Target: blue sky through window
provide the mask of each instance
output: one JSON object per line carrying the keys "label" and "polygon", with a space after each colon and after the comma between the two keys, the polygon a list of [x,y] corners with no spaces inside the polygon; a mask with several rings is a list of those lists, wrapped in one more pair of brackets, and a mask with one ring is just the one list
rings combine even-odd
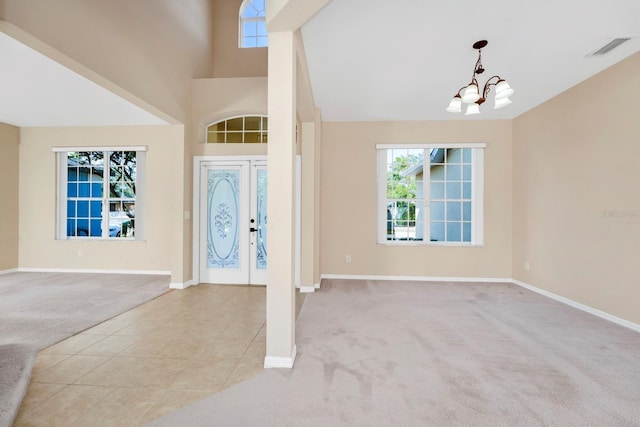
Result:
{"label": "blue sky through window", "polygon": [[265,0],[254,0],[244,4],[240,14],[240,47],[247,48],[264,47],[268,46],[268,35],[266,25],[266,9]]}

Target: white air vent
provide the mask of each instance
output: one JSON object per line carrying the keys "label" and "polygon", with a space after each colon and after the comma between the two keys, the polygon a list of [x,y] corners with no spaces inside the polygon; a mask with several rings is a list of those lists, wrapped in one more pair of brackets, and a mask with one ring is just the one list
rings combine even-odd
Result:
{"label": "white air vent", "polygon": [[605,45],[593,52],[586,56],[601,56],[606,54],[627,41],[631,39],[630,37],[625,37],[621,38],[616,38],[611,41]]}

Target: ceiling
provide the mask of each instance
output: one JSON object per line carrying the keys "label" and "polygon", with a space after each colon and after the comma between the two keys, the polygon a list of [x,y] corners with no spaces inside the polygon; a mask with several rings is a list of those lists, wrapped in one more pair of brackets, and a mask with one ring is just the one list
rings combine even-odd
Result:
{"label": "ceiling", "polygon": [[166,124],[168,123],[29,47],[21,43],[0,31],[0,56],[2,63],[0,70],[0,122],[20,127],[67,126],[151,125]]}
{"label": "ceiling", "polygon": [[[399,0],[394,2],[378,0],[333,0],[303,26],[302,32],[315,100],[325,121],[430,120],[453,119],[512,119],[630,55],[640,50],[640,0],[547,0],[529,1],[497,0]],[[478,116],[466,117],[445,112],[448,103],[458,90],[470,82],[477,55],[471,44],[480,39],[488,40],[488,46],[482,50],[482,62],[486,71],[478,78],[481,88],[488,77],[498,74],[514,87],[513,104],[500,110],[493,110],[493,90]],[[634,37],[602,57],[586,57],[616,37]]]}
{"label": "ceiling", "polygon": [[[511,119],[640,50],[640,0],[544,0],[521,2],[510,0],[400,0],[393,2],[378,0],[333,0],[303,26],[302,31],[311,82],[316,102],[325,121],[430,120],[473,119]],[[167,123],[163,120],[8,36],[0,31],[0,121],[21,127],[48,126],[151,125]],[[480,115],[468,117],[444,112],[451,97],[470,80],[477,55],[471,44],[482,39],[489,41],[481,56],[485,71],[479,78],[480,86],[491,76],[498,74],[508,81],[515,90],[511,106],[494,111],[491,93]],[[633,38],[602,57],[587,56],[616,37]]]}

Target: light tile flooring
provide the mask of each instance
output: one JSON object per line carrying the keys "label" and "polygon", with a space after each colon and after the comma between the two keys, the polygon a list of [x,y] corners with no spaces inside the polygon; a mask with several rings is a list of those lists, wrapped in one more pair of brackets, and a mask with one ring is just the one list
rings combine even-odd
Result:
{"label": "light tile flooring", "polygon": [[[31,381],[14,426],[138,426],[262,372],[266,345],[265,324],[266,287],[210,285],[201,285],[171,292],[41,351],[35,362]],[[298,313],[302,304],[304,294],[296,293]]]}

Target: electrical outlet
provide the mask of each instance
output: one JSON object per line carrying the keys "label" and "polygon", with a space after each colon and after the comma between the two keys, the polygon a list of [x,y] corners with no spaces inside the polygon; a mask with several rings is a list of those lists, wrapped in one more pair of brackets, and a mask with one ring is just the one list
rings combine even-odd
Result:
{"label": "electrical outlet", "polygon": [[524,269],[527,271],[531,270],[530,269],[530,263],[529,261],[525,261],[524,264]]}
{"label": "electrical outlet", "polygon": [[345,261],[348,263],[352,262],[351,261],[351,257],[350,255],[346,255]]}

